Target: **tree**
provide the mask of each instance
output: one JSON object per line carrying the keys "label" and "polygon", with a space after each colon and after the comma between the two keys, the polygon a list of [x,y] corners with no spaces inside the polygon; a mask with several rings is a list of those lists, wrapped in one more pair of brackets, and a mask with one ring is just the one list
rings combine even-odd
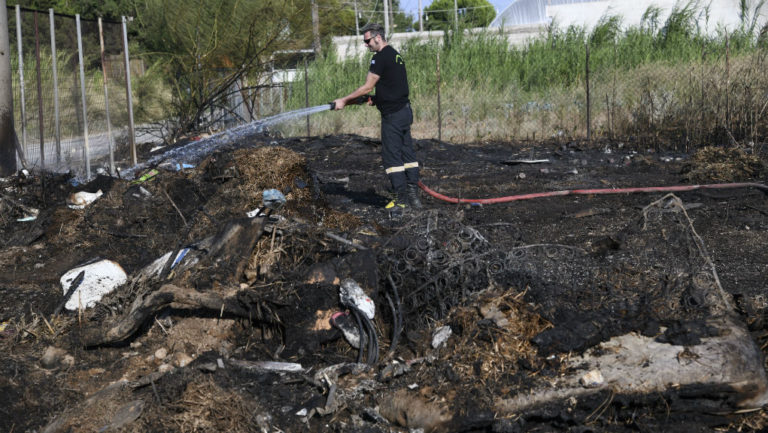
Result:
{"label": "tree", "polygon": [[69,14],[80,14],[83,19],[94,19],[100,17],[110,20],[118,21],[122,15],[131,16],[135,8],[135,2],[140,0],[9,0],[7,6],[12,6],[19,5],[23,7],[44,11],[52,8],[56,13]]}
{"label": "tree", "polygon": [[[457,0],[459,24],[460,27],[484,27],[489,25],[496,16],[496,12],[493,6],[486,0]],[[424,18],[427,29],[432,30],[446,30],[454,28],[455,14],[454,0],[434,0],[424,11]]]}
{"label": "tree", "polygon": [[168,117],[174,119],[168,139],[172,140],[188,132],[205,129],[208,122],[215,120],[205,117],[215,108],[223,108],[234,84],[247,76],[253,81],[266,69],[274,51],[307,47],[297,44],[292,22],[297,22],[300,36],[312,27],[306,25],[310,17],[308,11],[288,0],[245,1],[235,0],[144,0],[137,4],[136,13],[141,43],[148,52],[147,57],[161,66],[172,89],[173,101]]}

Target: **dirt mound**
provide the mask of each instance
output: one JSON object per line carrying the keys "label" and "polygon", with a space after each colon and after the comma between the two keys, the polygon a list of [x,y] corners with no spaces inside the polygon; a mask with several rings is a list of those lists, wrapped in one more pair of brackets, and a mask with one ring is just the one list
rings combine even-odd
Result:
{"label": "dirt mound", "polygon": [[688,163],[683,166],[682,172],[686,180],[697,183],[733,182],[759,179],[766,171],[764,163],[754,154],[748,154],[742,149],[738,147],[704,147],[695,152]]}

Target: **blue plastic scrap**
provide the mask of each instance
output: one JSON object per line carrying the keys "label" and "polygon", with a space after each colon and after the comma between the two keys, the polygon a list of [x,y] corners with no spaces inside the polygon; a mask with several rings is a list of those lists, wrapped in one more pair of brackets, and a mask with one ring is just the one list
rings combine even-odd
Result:
{"label": "blue plastic scrap", "polygon": [[175,268],[178,263],[182,261],[191,248],[187,247],[179,251],[172,265],[171,264],[171,269]]}
{"label": "blue plastic scrap", "polygon": [[271,209],[278,209],[282,207],[287,201],[284,195],[279,190],[275,189],[269,189],[263,191],[263,205]]}

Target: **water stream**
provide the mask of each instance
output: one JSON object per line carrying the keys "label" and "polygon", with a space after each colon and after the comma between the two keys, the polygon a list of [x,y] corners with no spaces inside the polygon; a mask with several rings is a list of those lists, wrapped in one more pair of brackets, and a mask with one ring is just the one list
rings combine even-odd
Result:
{"label": "water stream", "polygon": [[129,180],[146,168],[156,166],[162,163],[178,164],[195,163],[219,148],[233,144],[255,134],[263,132],[268,127],[285,122],[289,120],[321,112],[330,110],[330,103],[317,106],[304,108],[285,112],[261,119],[256,120],[209,136],[197,141],[193,141],[183,146],[177,147],[152,157],[148,160],[126,169],[120,172],[121,178]]}

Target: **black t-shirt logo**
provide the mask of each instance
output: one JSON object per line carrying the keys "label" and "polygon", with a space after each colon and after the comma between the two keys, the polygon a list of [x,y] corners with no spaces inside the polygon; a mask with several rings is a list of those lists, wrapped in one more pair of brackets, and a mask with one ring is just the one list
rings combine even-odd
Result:
{"label": "black t-shirt logo", "polygon": [[396,63],[402,65],[406,64],[405,63],[403,59],[400,54],[397,54],[395,58]]}

